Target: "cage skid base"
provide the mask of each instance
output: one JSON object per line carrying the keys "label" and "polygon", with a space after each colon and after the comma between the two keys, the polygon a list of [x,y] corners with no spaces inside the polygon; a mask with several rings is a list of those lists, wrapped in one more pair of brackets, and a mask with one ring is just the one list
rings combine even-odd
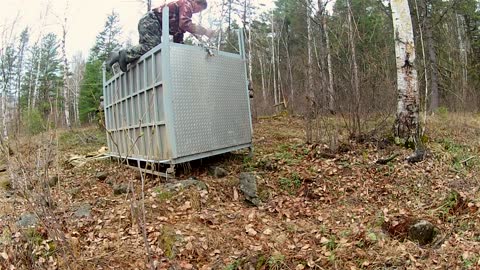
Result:
{"label": "cage skid base", "polygon": [[[175,170],[172,171],[173,165],[170,165],[170,167],[166,167],[168,164],[157,161],[147,160],[128,157],[127,158],[114,155],[109,155],[110,159],[116,160],[120,162],[125,166],[135,170],[139,170],[143,174],[153,175],[164,178],[168,180],[175,180],[174,178]],[[165,167],[165,172],[158,170],[161,165]]]}
{"label": "cage skid base", "polygon": [[126,166],[132,169],[138,170],[143,174],[153,175],[167,179],[168,181],[172,181],[176,180],[173,175],[169,174],[170,173],[165,173],[148,169],[134,166],[133,165],[129,165],[127,164]]}
{"label": "cage skid base", "polygon": [[[253,148],[252,144],[243,144],[241,145],[215,150],[193,155],[171,160],[164,160],[160,161],[133,157],[123,157],[113,154],[109,154],[108,156],[113,159],[119,160],[123,163],[128,167],[139,170],[144,173],[161,177],[168,179],[174,179],[175,173],[175,166],[179,164],[202,159],[243,149],[248,149],[248,155],[249,157],[253,156]],[[148,165],[154,168],[158,166],[165,166],[165,173],[163,172],[146,168]],[[138,164],[136,165],[131,165],[130,162]],[[140,163],[144,163],[144,166],[139,166]]]}
{"label": "cage skid base", "polygon": [[110,157],[118,159],[126,159],[134,161],[139,161],[154,164],[175,165],[192,161],[206,158],[239,150],[244,149],[249,149],[249,155],[253,155],[253,146],[250,142],[246,144],[243,144],[231,147],[227,147],[225,148],[214,150],[192,155],[176,158],[169,160],[157,160],[147,159],[139,157],[130,156],[126,158],[126,157],[113,153],[108,154]]}

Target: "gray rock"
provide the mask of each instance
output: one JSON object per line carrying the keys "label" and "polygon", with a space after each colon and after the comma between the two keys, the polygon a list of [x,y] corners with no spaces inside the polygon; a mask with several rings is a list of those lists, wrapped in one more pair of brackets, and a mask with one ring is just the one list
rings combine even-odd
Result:
{"label": "gray rock", "polygon": [[101,181],[103,181],[108,177],[108,173],[104,172],[99,172],[96,174],[96,178]]}
{"label": "gray rock", "polygon": [[244,195],[246,200],[252,203],[257,206],[258,206],[262,203],[258,197],[257,190],[256,177],[251,173],[241,173],[239,177],[240,181],[240,190],[242,191]]}
{"label": "gray rock", "polygon": [[128,185],[122,184],[115,184],[114,186],[113,184],[113,189],[114,195],[120,195],[128,192]]}
{"label": "gray rock", "polygon": [[215,178],[222,178],[228,175],[228,172],[224,169],[220,167],[214,167],[213,174]]}
{"label": "gray rock", "polygon": [[421,245],[423,245],[431,243],[435,237],[436,233],[434,225],[428,221],[424,220],[419,220],[409,227],[408,236],[408,238],[412,241],[417,242]]}
{"label": "gray rock", "polygon": [[198,180],[192,179],[186,179],[188,180],[184,180],[173,183],[166,183],[164,187],[166,191],[171,192],[177,192],[181,190],[186,189],[192,186],[196,186],[199,189],[204,190],[208,190],[208,189],[207,185],[203,182]]}
{"label": "gray rock", "polygon": [[89,218],[91,215],[91,205],[87,203],[88,204],[83,204],[74,212],[74,216],[78,218],[80,218],[84,217]]}
{"label": "gray rock", "polygon": [[16,223],[19,226],[24,228],[28,227],[32,227],[36,226],[38,222],[38,217],[37,219],[36,215],[29,213],[23,213],[20,218]]}

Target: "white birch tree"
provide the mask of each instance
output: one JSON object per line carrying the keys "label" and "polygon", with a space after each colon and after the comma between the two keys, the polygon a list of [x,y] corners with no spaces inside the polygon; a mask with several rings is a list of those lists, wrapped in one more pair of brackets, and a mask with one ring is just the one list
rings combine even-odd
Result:
{"label": "white birch tree", "polygon": [[418,144],[419,132],[419,96],[417,76],[414,37],[409,5],[407,0],[391,0],[391,5],[394,33],[397,76],[397,111],[396,120],[394,126],[395,136],[406,141],[412,140]]}
{"label": "white birch tree", "polygon": [[311,0],[306,0],[306,9],[307,31],[307,93],[306,97],[308,102],[309,108],[307,108],[306,123],[306,139],[307,143],[313,143],[313,121],[315,117],[316,97],[315,97],[313,77],[313,68],[312,45],[313,40],[312,33],[312,27],[311,23],[310,10]]}
{"label": "white birch tree", "polygon": [[62,27],[62,33],[61,48],[62,52],[63,70],[63,95],[64,103],[63,101],[64,111],[65,123],[68,128],[71,128],[70,111],[70,93],[68,80],[69,72],[68,63],[68,59],[66,53],[66,47],[67,25],[67,21],[68,1],[67,3],[67,7],[65,11],[64,20]]}

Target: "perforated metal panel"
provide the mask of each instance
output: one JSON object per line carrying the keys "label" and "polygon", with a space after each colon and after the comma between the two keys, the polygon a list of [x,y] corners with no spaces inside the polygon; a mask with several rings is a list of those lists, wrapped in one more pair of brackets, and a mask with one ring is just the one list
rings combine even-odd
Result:
{"label": "perforated metal panel", "polygon": [[243,60],[237,55],[218,54],[210,57],[203,48],[177,45],[171,48],[171,66],[172,90],[173,96],[172,100],[175,130],[175,136],[177,144],[177,156],[183,156],[244,144],[251,142],[251,135],[248,97],[246,93],[246,77]]}

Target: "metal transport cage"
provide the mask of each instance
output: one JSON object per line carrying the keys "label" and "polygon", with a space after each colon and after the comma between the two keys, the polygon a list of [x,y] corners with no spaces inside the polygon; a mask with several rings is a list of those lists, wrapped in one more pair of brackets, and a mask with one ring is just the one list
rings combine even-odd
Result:
{"label": "metal transport cage", "polygon": [[168,8],[163,10],[163,30],[162,43],[145,54],[135,63],[130,64],[129,71],[115,75],[107,81],[104,67],[103,74],[103,84],[105,123],[107,132],[108,154],[113,157],[125,158],[140,161],[169,164],[173,165],[245,148],[252,148],[252,127],[246,68],[245,49],[243,31],[239,31],[239,54],[227,53],[210,48],[173,43],[169,41]]}

